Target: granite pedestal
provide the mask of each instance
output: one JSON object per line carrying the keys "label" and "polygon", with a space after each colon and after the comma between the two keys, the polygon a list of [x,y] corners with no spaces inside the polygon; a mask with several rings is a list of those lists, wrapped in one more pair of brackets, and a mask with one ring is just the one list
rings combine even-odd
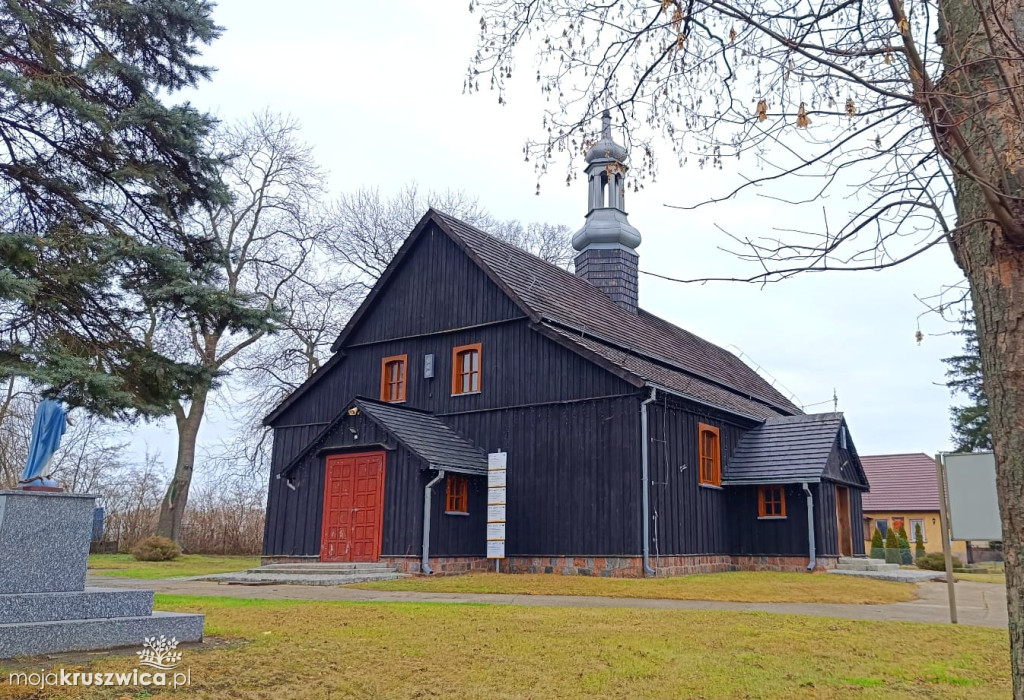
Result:
{"label": "granite pedestal", "polygon": [[153,591],[94,588],[85,588],[85,582],[95,498],[91,495],[0,490],[0,658],[72,651],[94,650],[130,646],[141,646],[145,637],[172,636],[179,642],[201,641],[203,635],[204,615],[153,612]]}

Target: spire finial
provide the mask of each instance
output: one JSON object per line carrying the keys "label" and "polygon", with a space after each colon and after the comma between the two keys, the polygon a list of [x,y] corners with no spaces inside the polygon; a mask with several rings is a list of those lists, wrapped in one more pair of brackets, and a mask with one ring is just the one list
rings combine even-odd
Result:
{"label": "spire finial", "polygon": [[602,115],[602,139],[611,140],[611,118],[609,109],[605,108]]}

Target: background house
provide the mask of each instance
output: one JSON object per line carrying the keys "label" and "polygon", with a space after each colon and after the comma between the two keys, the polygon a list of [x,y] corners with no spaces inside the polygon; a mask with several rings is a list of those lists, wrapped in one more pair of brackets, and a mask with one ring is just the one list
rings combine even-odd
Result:
{"label": "background house", "polygon": [[[915,542],[915,524],[921,523],[926,552],[942,552],[938,482],[934,457],[921,453],[901,454],[862,456],[861,461],[868,478],[871,490],[863,495],[864,535],[866,551],[870,551],[870,542],[876,527],[885,535],[889,527],[897,527],[902,520],[912,547]],[[952,542],[953,553],[964,561],[966,556],[966,543],[961,541]]]}

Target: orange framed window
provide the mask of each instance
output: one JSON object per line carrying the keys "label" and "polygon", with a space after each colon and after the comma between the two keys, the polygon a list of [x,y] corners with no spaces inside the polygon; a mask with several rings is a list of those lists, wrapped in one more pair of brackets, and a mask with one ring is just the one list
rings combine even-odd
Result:
{"label": "orange framed window", "polygon": [[481,391],[481,343],[459,346],[453,348],[452,395],[469,394]]}
{"label": "orange framed window", "polygon": [[708,485],[721,486],[720,432],[718,428],[699,422],[699,483]]}
{"label": "orange framed window", "polygon": [[446,489],[446,513],[468,513],[468,477],[457,475],[448,475]]}
{"label": "orange framed window", "polygon": [[785,490],[783,486],[778,485],[759,486],[758,497],[759,517],[766,518],[782,518],[786,517],[786,509]]}
{"label": "orange framed window", "polygon": [[381,368],[381,383],[380,400],[387,402],[401,402],[406,400],[407,382],[407,354],[382,358]]}

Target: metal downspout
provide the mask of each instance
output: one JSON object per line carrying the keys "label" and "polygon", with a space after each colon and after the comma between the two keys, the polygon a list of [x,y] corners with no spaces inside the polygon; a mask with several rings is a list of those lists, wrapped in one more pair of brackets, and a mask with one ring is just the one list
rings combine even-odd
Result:
{"label": "metal downspout", "polygon": [[421,573],[431,575],[434,573],[429,564],[430,523],[431,517],[431,502],[432,488],[445,477],[445,470],[439,470],[437,476],[432,480],[426,484],[424,495],[421,568]]}
{"label": "metal downspout", "polygon": [[809,488],[807,482],[803,482],[802,487],[807,497],[808,540],[809,552],[809,563],[807,569],[813,571],[816,567],[816,546],[815,542],[814,501],[812,493]]}
{"label": "metal downspout", "polygon": [[642,451],[642,516],[643,520],[642,529],[642,550],[643,568],[645,576],[655,576],[656,572],[652,567],[650,561],[650,546],[649,527],[650,523],[649,482],[649,451],[648,418],[647,405],[655,401],[657,389],[651,386],[651,396],[642,402],[640,408]]}

